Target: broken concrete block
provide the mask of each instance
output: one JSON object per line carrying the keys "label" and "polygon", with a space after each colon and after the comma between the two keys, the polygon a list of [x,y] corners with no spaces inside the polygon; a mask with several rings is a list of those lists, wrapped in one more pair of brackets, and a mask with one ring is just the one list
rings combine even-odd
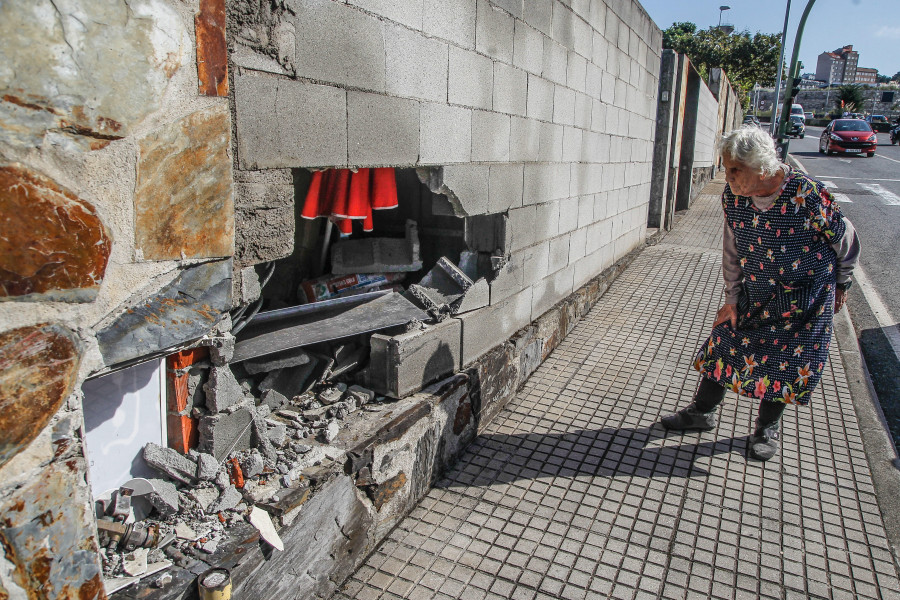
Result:
{"label": "broken concrete block", "polygon": [[403,398],[422,389],[430,383],[456,371],[461,367],[461,340],[462,326],[458,319],[449,319],[429,327],[392,336],[373,334],[370,340],[371,353],[369,367],[367,371],[367,384],[377,393],[396,398]]}
{"label": "broken concrete block", "polygon": [[309,354],[301,348],[296,348],[285,351],[247,360],[242,363],[248,374],[254,375],[306,364],[312,360]]}
{"label": "broken concrete block", "polygon": [[173,483],[160,479],[150,479],[149,481],[153,487],[153,491],[146,495],[147,500],[152,504],[154,508],[164,516],[169,516],[178,512],[179,506],[179,499],[178,492]]}
{"label": "broken concrete block", "polygon": [[243,390],[228,366],[214,366],[210,369],[209,378],[203,389],[206,393],[206,406],[212,413],[218,413],[238,403],[244,399]]}
{"label": "broken concrete block", "polygon": [[331,421],[325,428],[321,433],[321,437],[325,443],[330,443],[334,441],[339,433],[340,427],[336,421]]}
{"label": "broken concrete block", "polygon": [[183,522],[180,522],[176,524],[174,531],[177,538],[190,541],[195,541],[201,536],[194,531],[190,526]]}
{"label": "broken concrete block", "polygon": [[250,478],[260,474],[263,470],[265,466],[263,458],[259,452],[251,452],[241,463],[241,467],[245,478]]}
{"label": "broken concrete block", "polygon": [[322,407],[308,409],[303,411],[302,415],[305,420],[311,422],[315,422],[324,419],[329,409],[326,405]]}
{"label": "broken concrete block", "polygon": [[408,288],[407,295],[411,296],[426,308],[433,317],[443,320],[440,316],[455,313],[465,293],[473,284],[472,280],[458,267],[445,257],[441,257],[433,269],[417,284],[411,284]]}
{"label": "broken concrete block", "polygon": [[348,388],[348,395],[353,397],[356,401],[357,406],[361,407],[373,401],[375,397],[374,391],[362,387],[358,385],[353,385]]}
{"label": "broken concrete block", "polygon": [[253,419],[252,426],[252,441],[256,448],[268,459],[273,460],[277,460],[277,453],[268,436],[268,428],[265,422],[264,416],[254,407],[252,410]]}
{"label": "broken concrete block", "polygon": [[178,481],[191,484],[197,480],[197,464],[185,456],[172,449],[163,447],[151,442],[145,445],[143,452],[143,458],[150,466],[164,474]]}
{"label": "broken concrete block", "polygon": [[240,304],[248,304],[257,300],[261,294],[261,288],[259,278],[254,267],[250,266],[241,269],[240,273],[241,289],[241,293]]}
{"label": "broken concrete block", "polygon": [[211,487],[205,488],[196,488],[196,487],[187,491],[187,496],[194,500],[201,508],[205,513],[209,505],[217,499],[221,492],[216,488]]}
{"label": "broken concrete block", "polygon": [[207,513],[216,513],[235,508],[242,501],[242,495],[232,484],[223,491],[215,501],[208,506]]}
{"label": "broken concrete block", "polygon": [[209,347],[210,359],[213,365],[222,366],[227,365],[233,357],[235,345],[235,338],[230,332],[226,332],[221,335],[213,337],[206,341],[206,345]]}
{"label": "broken concrete block", "polygon": [[200,449],[214,456],[219,462],[232,452],[245,450],[251,447],[253,415],[249,406],[244,406],[230,414],[222,413],[202,416],[199,421],[200,443]]}
{"label": "broken concrete block", "polygon": [[334,386],[325,389],[320,392],[317,397],[319,401],[324,405],[330,405],[340,401],[347,389],[347,385],[339,383]]}
{"label": "broken concrete block", "polygon": [[267,389],[262,395],[261,399],[262,405],[267,406],[274,412],[280,409],[288,402],[288,398],[287,398],[276,390],[272,389]]}
{"label": "broken concrete block", "polygon": [[285,424],[277,421],[267,419],[266,424],[268,428],[268,437],[272,444],[279,448],[283,448],[287,441],[287,428]]}
{"label": "broken concrete block", "polygon": [[254,504],[267,501],[273,497],[282,487],[278,477],[272,477],[264,483],[257,481],[248,481],[242,491],[243,496],[247,502]]}
{"label": "broken concrete block", "polygon": [[315,382],[311,375],[319,365],[319,361],[315,357],[311,357],[310,362],[293,367],[286,368],[270,372],[258,386],[262,393],[272,388],[288,398],[301,394],[308,390]]}
{"label": "broken concrete block", "polygon": [[482,308],[489,305],[490,297],[490,285],[484,277],[476,281],[464,294],[458,305],[454,314],[459,314]]}
{"label": "broken concrete block", "polygon": [[219,463],[213,455],[201,452],[202,453],[198,453],[198,467],[197,476],[199,480],[211,481],[215,479],[219,467]]}
{"label": "broken concrete block", "polygon": [[388,238],[369,238],[337,242],[332,247],[332,273],[339,274],[413,272],[421,269],[420,247],[415,220],[406,220],[406,235],[404,239]]}

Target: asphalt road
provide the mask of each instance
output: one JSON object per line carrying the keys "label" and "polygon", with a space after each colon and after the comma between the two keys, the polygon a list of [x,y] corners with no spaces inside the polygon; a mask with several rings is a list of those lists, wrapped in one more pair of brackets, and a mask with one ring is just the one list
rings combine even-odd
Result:
{"label": "asphalt road", "polygon": [[813,177],[825,183],[836,197],[844,213],[856,227],[862,246],[859,273],[849,296],[848,307],[876,393],[881,404],[896,446],[900,448],[900,206],[900,146],[891,146],[888,133],[878,133],[879,144],[874,157],[843,155],[828,156],[817,152],[822,128],[808,127],[805,138],[791,140],[789,151]]}

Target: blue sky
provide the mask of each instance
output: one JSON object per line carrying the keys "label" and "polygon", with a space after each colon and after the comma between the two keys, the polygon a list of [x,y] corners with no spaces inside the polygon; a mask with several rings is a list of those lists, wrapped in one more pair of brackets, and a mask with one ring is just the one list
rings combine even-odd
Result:
{"label": "blue sky", "polygon": [[[799,57],[804,64],[803,72],[814,72],[817,58],[820,53],[850,44],[860,53],[859,66],[878,69],[879,74],[891,76],[900,70],[900,0],[816,0],[807,20],[802,39]],[[723,12],[723,21],[733,24],[737,30],[780,34],[783,28],[787,0],[690,0],[686,1],[668,0],[639,0],[649,14],[662,30],[677,21],[690,21],[702,28],[718,25],[721,5],[729,5],[731,9]],[[792,0],[785,56],[786,62],[790,60],[794,44],[794,39],[801,15],[807,4],[807,0]]]}

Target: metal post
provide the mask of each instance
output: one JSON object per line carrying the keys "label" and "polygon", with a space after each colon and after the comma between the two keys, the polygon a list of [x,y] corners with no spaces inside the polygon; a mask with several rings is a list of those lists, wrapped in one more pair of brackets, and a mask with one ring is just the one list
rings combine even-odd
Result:
{"label": "metal post", "polygon": [[[791,86],[794,79],[799,76],[799,69],[798,58],[802,36],[806,21],[811,10],[816,0],[809,0],[809,1],[801,17],[796,35],[789,74],[788,86]],[[782,160],[786,160],[789,147],[789,142],[786,137],[792,100],[792,96],[789,94],[786,85],[786,92],[781,117],[779,122],[778,145],[781,149],[781,156]]]}
{"label": "metal post", "polygon": [[778,111],[780,94],[786,39],[790,10],[791,0],[787,0],[786,10],[781,41],[781,47],[777,69],[775,88],[775,96],[772,109],[772,114],[770,120],[770,135],[774,136],[776,132],[776,124],[778,120]]}

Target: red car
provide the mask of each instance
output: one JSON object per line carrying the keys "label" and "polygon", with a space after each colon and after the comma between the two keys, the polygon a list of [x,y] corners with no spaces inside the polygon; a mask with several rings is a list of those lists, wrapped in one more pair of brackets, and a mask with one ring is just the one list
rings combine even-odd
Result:
{"label": "red car", "polygon": [[877,136],[868,123],[860,119],[835,119],[824,129],[819,142],[819,153],[833,154],[837,152],[851,154],[864,154],[868,157],[874,157],[877,143]]}

